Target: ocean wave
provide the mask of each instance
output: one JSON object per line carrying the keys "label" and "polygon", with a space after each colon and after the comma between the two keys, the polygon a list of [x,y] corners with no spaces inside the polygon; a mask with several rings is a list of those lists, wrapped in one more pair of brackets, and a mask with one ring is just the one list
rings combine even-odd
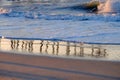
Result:
{"label": "ocean wave", "polygon": [[[47,7],[46,4],[37,4],[25,6],[12,6],[7,13],[0,14],[1,15],[3,15],[7,17],[21,17],[31,19],[36,19],[53,20],[74,20],[81,21],[90,20],[107,21],[120,21],[120,15],[119,8],[118,4],[120,3],[120,1],[118,0],[107,0],[107,1],[103,3],[97,2],[99,1],[94,1],[82,4],[73,5],[69,5],[69,6],[65,3],[64,5],[66,4],[66,6],[61,5],[63,4],[55,4],[57,5],[53,4],[47,4]],[[96,8],[101,5],[99,4],[105,4],[101,6],[103,7],[99,7],[98,13],[97,11],[97,13],[95,13],[92,11],[97,9]],[[113,13],[113,8],[116,11],[114,12]],[[112,4],[116,4],[117,4],[116,6]],[[110,7],[110,9],[106,9],[109,7]],[[85,11],[86,9],[86,13]]]}
{"label": "ocean wave", "polygon": [[108,12],[112,13],[110,12],[115,13],[120,13],[120,0],[109,0],[105,1],[104,3],[102,3],[98,6],[100,14],[101,13],[104,12],[102,13],[106,12]]}
{"label": "ocean wave", "polygon": [[78,21],[91,20],[106,21],[120,21],[120,13],[108,13],[100,14],[88,13],[86,14],[82,13],[74,15],[70,14],[45,14],[29,11],[31,12],[21,12],[11,11],[13,12],[3,14],[4,16],[11,17],[22,17],[32,19],[37,19],[52,20],[77,20]]}

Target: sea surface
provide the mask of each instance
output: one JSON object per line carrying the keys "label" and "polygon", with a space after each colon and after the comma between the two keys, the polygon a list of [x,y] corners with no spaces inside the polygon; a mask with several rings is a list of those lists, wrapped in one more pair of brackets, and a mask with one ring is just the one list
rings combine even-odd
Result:
{"label": "sea surface", "polygon": [[[8,10],[8,12],[3,14],[0,14],[0,36],[16,38],[22,38],[41,39],[47,39],[73,41],[81,42],[100,43],[112,43],[112,44],[116,43],[120,43],[120,10],[115,8],[120,8],[120,6],[118,6],[120,3],[120,1],[119,0],[114,0],[113,2],[109,2],[110,0],[107,2],[102,3],[106,6],[103,6],[102,11],[93,12],[92,10],[88,10],[80,8],[74,8],[74,6],[83,4],[84,3],[89,1],[91,0],[87,0],[83,2],[84,1],[80,0],[76,2],[68,1],[70,2],[58,2],[54,3],[50,2],[38,3],[25,3],[23,2],[19,4],[18,3],[14,3],[7,5],[2,5],[1,8]],[[112,9],[105,9],[109,7]]]}

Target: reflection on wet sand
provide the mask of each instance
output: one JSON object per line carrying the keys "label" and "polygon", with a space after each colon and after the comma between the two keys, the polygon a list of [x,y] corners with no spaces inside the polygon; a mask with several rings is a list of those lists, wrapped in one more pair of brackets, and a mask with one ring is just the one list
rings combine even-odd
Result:
{"label": "reflection on wet sand", "polygon": [[81,43],[72,42],[58,41],[41,40],[23,40],[17,39],[19,40],[15,39],[0,39],[0,48],[1,50],[10,51],[14,51],[30,53],[35,54],[47,54],[51,55],[66,56],[75,56],[84,57],[88,56],[93,57],[106,57],[107,52],[106,49],[105,49],[100,46],[96,45],[92,45]]}

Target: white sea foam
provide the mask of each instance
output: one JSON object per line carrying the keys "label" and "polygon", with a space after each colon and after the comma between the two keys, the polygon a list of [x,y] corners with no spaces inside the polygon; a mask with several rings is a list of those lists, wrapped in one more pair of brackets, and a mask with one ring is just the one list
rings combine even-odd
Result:
{"label": "white sea foam", "polygon": [[100,12],[109,13],[114,13],[118,12],[116,13],[120,12],[120,0],[108,0],[104,3],[103,3],[99,6],[98,7],[100,10]]}
{"label": "white sea foam", "polygon": [[[80,9],[78,10],[71,10],[66,8],[60,9],[55,9],[59,6],[61,5],[46,5],[48,6],[42,5],[37,5],[40,7],[32,6],[28,6],[30,7],[24,6],[14,7],[11,9],[10,10],[8,13],[4,14],[5,16],[12,17],[21,17],[33,19],[38,19],[42,20],[40,19],[49,20],[73,20],[77,21],[75,20],[80,21],[91,20],[106,21],[120,21],[120,0],[107,0],[107,1],[98,6],[99,7],[99,11],[98,14],[93,13],[81,12],[84,11]],[[33,9],[34,7],[36,8],[31,11],[32,7]],[[103,2],[103,0],[102,1],[100,0],[100,2]]]}
{"label": "white sea foam", "polygon": [[[85,12],[79,9],[80,10],[73,10],[65,8],[61,9],[55,8],[59,6],[57,5],[42,5],[28,6],[13,6],[8,8],[11,10],[11,11],[7,13],[3,14],[0,15],[0,35],[11,37],[31,38],[53,39],[58,39],[74,41],[91,42],[110,43],[120,43],[120,14],[119,9],[114,9],[116,8],[120,8],[119,5],[112,5],[116,3],[114,1],[119,2],[118,0],[114,0],[111,4],[108,5],[108,2],[111,1],[113,0],[107,0],[109,1],[104,3],[101,9],[102,11],[107,6],[111,8],[107,11],[107,9],[106,8],[106,12],[98,13],[99,14],[93,13]],[[114,11],[114,12],[112,11],[113,9]]]}
{"label": "white sea foam", "polygon": [[80,21],[86,21],[87,19],[87,21],[91,20],[104,21],[120,21],[120,14],[119,13],[115,13],[114,15],[114,13],[110,14],[103,14],[105,13],[101,14],[95,14],[91,13],[83,14],[85,13],[75,14],[45,14],[34,12],[26,12],[28,13],[24,12],[14,12],[13,10],[13,12],[5,14],[3,15],[10,17],[21,17],[33,19],[37,19],[42,20],[40,19],[45,20],[65,20]]}

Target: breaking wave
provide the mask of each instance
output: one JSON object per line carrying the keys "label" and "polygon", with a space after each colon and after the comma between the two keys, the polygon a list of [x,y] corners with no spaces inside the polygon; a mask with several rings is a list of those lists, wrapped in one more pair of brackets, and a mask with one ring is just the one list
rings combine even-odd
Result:
{"label": "breaking wave", "polygon": [[[108,1],[98,4],[98,2],[94,2],[86,3],[81,5],[73,6],[74,5],[67,7],[65,7],[57,5],[53,4],[55,5],[48,5],[44,4],[46,5],[41,5],[39,4],[26,7],[27,6],[16,6],[12,7],[12,9],[7,13],[1,14],[8,17],[22,17],[32,19],[36,19],[53,20],[77,20],[81,21],[88,20],[92,20],[109,21],[120,21],[120,1],[118,0],[106,0]],[[91,11],[97,6],[98,10],[98,12],[96,13]],[[87,8],[86,10],[86,6],[87,4]],[[77,7],[77,11],[76,9]],[[84,9],[81,9],[82,8]]]}
{"label": "breaking wave", "polygon": [[100,11],[98,12],[105,13],[120,13],[120,0],[108,0],[105,2],[100,4],[98,7]]}
{"label": "breaking wave", "polygon": [[18,12],[12,11],[12,12],[4,14],[5,16],[14,17],[22,17],[32,19],[37,19],[52,20],[77,20],[81,21],[86,20],[93,20],[108,21],[120,21],[120,14],[119,13],[113,14],[97,14],[91,13],[85,14],[83,13],[75,15],[69,14],[43,14],[30,11],[32,12]]}

